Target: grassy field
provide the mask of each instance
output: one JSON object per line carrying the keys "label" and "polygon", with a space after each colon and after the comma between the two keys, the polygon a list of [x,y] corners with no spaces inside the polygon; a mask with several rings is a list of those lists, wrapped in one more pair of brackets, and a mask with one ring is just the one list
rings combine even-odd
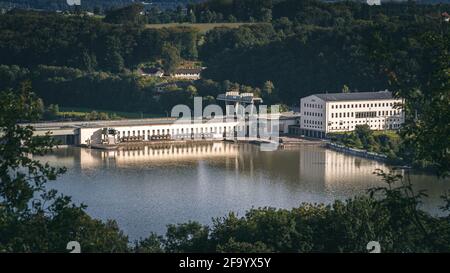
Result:
{"label": "grassy field", "polygon": [[400,137],[397,131],[395,130],[380,130],[378,131],[373,131],[373,134],[376,135],[386,135],[392,138],[393,139],[398,139]]}
{"label": "grassy field", "polygon": [[252,24],[250,23],[167,23],[165,24],[148,24],[147,23],[146,28],[153,28],[158,29],[162,28],[179,27],[189,27],[196,28],[200,31],[198,32],[204,33],[217,27],[237,28],[242,25],[248,24]]}
{"label": "grassy field", "polygon": [[154,118],[161,117],[161,115],[160,115],[141,113],[126,112],[116,111],[97,109],[84,108],[66,107],[60,107],[59,110],[59,116],[66,117],[70,116],[71,117],[82,117],[89,113],[93,111],[106,113],[109,115],[115,114],[117,116],[121,118],[131,119],[146,118]]}

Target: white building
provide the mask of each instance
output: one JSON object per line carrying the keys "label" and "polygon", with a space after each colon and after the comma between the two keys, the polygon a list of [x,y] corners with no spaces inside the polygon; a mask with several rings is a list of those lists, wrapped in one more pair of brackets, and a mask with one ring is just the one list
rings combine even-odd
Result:
{"label": "white building", "polygon": [[[187,140],[216,140],[233,139],[240,136],[256,135],[257,126],[242,122],[237,120],[217,117],[216,119],[203,119],[197,122],[185,121],[174,118],[163,118],[120,120],[96,121],[54,122],[27,124],[22,125],[30,125],[35,128],[34,135],[44,135],[48,132],[63,145],[76,145],[87,146],[101,144],[117,144],[123,142],[141,142]],[[294,124],[298,116],[290,114],[267,115],[261,116],[259,118],[267,121],[263,128],[269,133],[278,132],[282,134],[287,132],[289,125]],[[280,120],[280,123],[275,123],[271,120]]]}
{"label": "white building", "polygon": [[301,119],[300,126],[301,134],[311,137],[325,138],[328,133],[338,132],[353,131],[356,125],[368,124],[372,130],[399,129],[404,120],[404,113],[401,107],[403,100],[393,97],[391,92],[387,91],[381,91],[377,92],[339,93],[315,94],[302,98],[300,102]]}
{"label": "white building", "polygon": [[381,0],[367,0],[366,3],[371,6],[376,5],[378,6],[381,5]]}
{"label": "white building", "polygon": [[180,79],[197,80],[201,78],[201,71],[204,69],[202,68],[182,68],[175,70],[175,72],[170,76],[173,78]]}

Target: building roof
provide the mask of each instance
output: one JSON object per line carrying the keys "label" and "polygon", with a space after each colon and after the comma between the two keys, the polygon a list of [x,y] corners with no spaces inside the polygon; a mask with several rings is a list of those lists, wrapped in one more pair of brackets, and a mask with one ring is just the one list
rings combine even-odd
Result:
{"label": "building roof", "polygon": [[387,91],[369,92],[365,92],[343,93],[332,93],[312,94],[325,101],[344,101],[367,100],[375,100],[392,99],[393,97],[392,92],[385,90]]}
{"label": "building roof", "polygon": [[202,69],[203,68],[180,68],[175,70],[174,74],[197,74],[201,73]]}
{"label": "building roof", "polygon": [[255,101],[259,102],[263,102],[261,98],[253,97],[255,96],[251,93],[228,92],[227,92],[224,94],[220,94],[217,96],[217,100],[234,102],[251,103],[255,102]]}

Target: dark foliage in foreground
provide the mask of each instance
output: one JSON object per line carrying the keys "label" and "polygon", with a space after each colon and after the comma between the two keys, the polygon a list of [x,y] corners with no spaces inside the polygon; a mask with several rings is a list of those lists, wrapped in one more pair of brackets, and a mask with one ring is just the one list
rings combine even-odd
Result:
{"label": "dark foliage in foreground", "polygon": [[31,155],[42,155],[50,151],[55,143],[49,136],[33,136],[32,127],[19,126],[16,122],[36,120],[41,111],[40,102],[30,91],[29,85],[25,84],[17,94],[10,92],[0,92],[0,217],[0,252],[61,252],[66,251],[66,244],[70,241],[79,241],[85,252],[97,252],[128,251],[127,238],[118,228],[116,223],[112,221],[104,223],[98,220],[93,219],[85,213],[85,205],[77,206],[72,203],[70,197],[58,194],[55,190],[46,189],[46,182],[54,179],[65,172],[64,168],[55,168],[34,159]]}

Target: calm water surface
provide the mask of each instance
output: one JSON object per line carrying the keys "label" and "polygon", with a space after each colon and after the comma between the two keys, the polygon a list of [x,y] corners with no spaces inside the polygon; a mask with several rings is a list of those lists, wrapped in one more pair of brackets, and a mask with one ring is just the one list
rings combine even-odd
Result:
{"label": "calm water surface", "polygon": [[[167,224],[194,220],[210,225],[212,217],[225,216],[230,210],[242,215],[248,208],[268,206],[280,208],[293,208],[304,202],[329,203],[336,199],[344,199],[359,194],[364,194],[368,188],[384,184],[379,178],[371,173],[377,168],[387,170],[387,166],[381,163],[343,154],[315,146],[305,146],[292,150],[281,150],[270,152],[259,151],[259,147],[248,144],[219,143],[178,146],[139,147],[116,151],[104,151],[73,147],[59,149],[41,159],[57,166],[67,166],[68,172],[50,185],[65,194],[72,196],[74,201],[88,205],[88,213],[94,217],[105,219],[115,219],[121,228],[132,240],[148,236],[149,232],[164,234]],[[424,208],[434,214],[439,212],[438,208],[442,203],[439,197],[450,185],[450,180],[439,180],[432,176],[423,174],[412,174],[415,189],[427,189],[429,197],[425,200]]]}

